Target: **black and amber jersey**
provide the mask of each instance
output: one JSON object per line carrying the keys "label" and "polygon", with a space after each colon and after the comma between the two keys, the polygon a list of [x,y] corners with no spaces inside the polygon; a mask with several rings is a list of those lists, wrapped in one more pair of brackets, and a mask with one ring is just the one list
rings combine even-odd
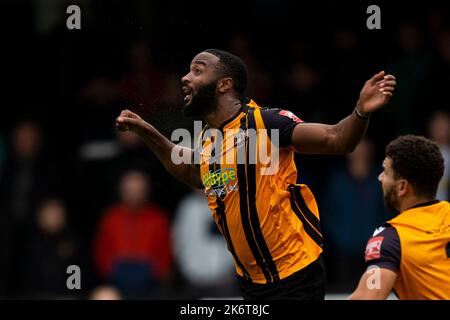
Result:
{"label": "black and amber jersey", "polygon": [[322,237],[317,205],[313,195],[306,185],[296,184],[297,170],[294,161],[294,150],[291,139],[294,127],[302,121],[291,112],[279,109],[261,108],[252,100],[247,100],[237,114],[227,121],[216,131],[204,128],[200,138],[199,148],[200,156],[200,172],[214,220],[225,239],[229,250],[232,254],[238,275],[257,284],[272,283],[287,277],[304,268],[317,259],[322,251]]}
{"label": "black and amber jersey", "polygon": [[419,205],[405,211],[379,228],[375,230],[374,234],[367,244],[365,255],[365,259],[368,266],[376,266],[392,270],[398,274],[394,289],[399,299],[411,299],[415,300],[424,299],[450,299],[450,204],[445,201],[435,201]]}

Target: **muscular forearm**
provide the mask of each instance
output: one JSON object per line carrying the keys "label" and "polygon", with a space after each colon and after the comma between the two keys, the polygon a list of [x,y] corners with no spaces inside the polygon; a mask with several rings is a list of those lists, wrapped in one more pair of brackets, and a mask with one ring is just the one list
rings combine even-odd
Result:
{"label": "muscular forearm", "polygon": [[352,152],[356,147],[361,139],[365,134],[369,124],[369,119],[363,119],[358,116],[354,110],[352,114],[345,118],[335,125],[336,137],[336,148],[338,153],[345,153]]}
{"label": "muscular forearm", "polygon": [[[168,171],[177,179],[193,187],[202,188],[202,184],[199,174],[199,169],[192,164],[191,165],[193,151],[189,148],[184,148],[173,143],[165,137],[151,125],[145,121],[138,115],[128,110],[123,110],[116,120],[116,128],[121,131],[132,131],[141,137],[146,144],[160,160]],[[180,161],[174,162],[173,155],[179,155],[179,153],[184,153],[185,157],[182,158],[189,161]]]}
{"label": "muscular forearm", "polygon": [[361,139],[365,134],[369,124],[368,115],[380,108],[389,101],[396,84],[395,79],[392,75],[384,76],[384,72],[380,72],[369,80],[367,81],[360,94],[360,97],[356,106],[358,113],[354,109],[351,115],[334,125],[315,123],[300,123],[296,125],[292,133],[292,144],[298,152],[309,154],[340,154],[352,152],[356,147]]}
{"label": "muscular forearm", "polygon": [[200,183],[200,178],[196,176],[198,172],[192,172],[196,171],[192,165],[188,163],[175,164],[172,158],[172,154],[177,154],[182,157],[184,153],[188,152],[187,158],[192,159],[192,150],[188,148],[184,148],[180,146],[176,145],[164,136],[150,124],[145,124],[144,128],[139,129],[136,133],[142,138],[145,143],[159,159],[167,170],[177,179],[193,187],[197,188],[202,187]]}

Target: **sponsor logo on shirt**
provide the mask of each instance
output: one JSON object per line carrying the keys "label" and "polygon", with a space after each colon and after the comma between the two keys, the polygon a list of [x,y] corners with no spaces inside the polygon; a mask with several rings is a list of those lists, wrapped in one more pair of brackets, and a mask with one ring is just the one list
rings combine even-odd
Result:
{"label": "sponsor logo on shirt", "polygon": [[366,247],[365,252],[365,260],[366,262],[371,260],[378,259],[381,257],[381,246],[384,239],[384,238],[385,237],[382,236],[378,237],[374,237],[369,240]]}
{"label": "sponsor logo on shirt", "polygon": [[294,122],[299,123],[304,122],[294,114],[291,112],[286,110],[282,110],[278,113],[281,115],[289,118],[293,120]]}
{"label": "sponsor logo on shirt", "polygon": [[215,171],[211,170],[204,174],[202,178],[203,185],[205,186],[205,191],[207,195],[215,196],[217,197],[226,195],[229,192],[237,190],[238,188],[237,178],[235,170],[231,168],[223,168]]}

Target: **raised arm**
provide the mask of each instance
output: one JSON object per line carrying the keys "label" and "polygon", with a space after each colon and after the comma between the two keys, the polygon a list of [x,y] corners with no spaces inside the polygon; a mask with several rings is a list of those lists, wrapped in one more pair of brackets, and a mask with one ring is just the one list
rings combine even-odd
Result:
{"label": "raised arm", "polygon": [[360,93],[359,99],[351,115],[348,116],[335,125],[330,125],[315,123],[302,123],[296,126],[292,134],[292,143],[298,152],[313,154],[338,154],[352,152],[365,134],[368,126],[371,113],[379,109],[389,101],[393,94],[396,84],[394,75],[385,75],[384,71],[381,71],[366,82]]}
{"label": "raised arm", "polygon": [[176,145],[165,137],[151,125],[145,121],[138,115],[128,110],[123,110],[116,120],[116,129],[123,131],[132,131],[141,137],[146,144],[159,159],[170,173],[177,179],[195,188],[204,188],[200,178],[199,169],[193,164],[174,164],[171,157],[172,153],[176,153],[182,156],[186,153],[189,153],[189,158],[193,160],[193,150],[188,148],[183,147]]}

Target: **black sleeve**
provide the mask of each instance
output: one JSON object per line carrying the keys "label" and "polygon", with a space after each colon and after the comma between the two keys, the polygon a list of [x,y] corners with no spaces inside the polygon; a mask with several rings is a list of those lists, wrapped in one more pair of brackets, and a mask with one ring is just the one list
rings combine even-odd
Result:
{"label": "black sleeve", "polygon": [[292,145],[292,133],[296,125],[303,121],[290,111],[277,108],[263,108],[261,112],[265,127],[268,131],[270,137],[270,129],[279,129],[279,137],[280,147],[287,147]]}
{"label": "black sleeve", "polygon": [[381,227],[376,229],[372,237],[368,241],[365,252],[365,261],[367,267],[376,266],[394,271],[395,272],[399,271],[401,258],[401,249],[399,236],[395,228],[386,223]]}

